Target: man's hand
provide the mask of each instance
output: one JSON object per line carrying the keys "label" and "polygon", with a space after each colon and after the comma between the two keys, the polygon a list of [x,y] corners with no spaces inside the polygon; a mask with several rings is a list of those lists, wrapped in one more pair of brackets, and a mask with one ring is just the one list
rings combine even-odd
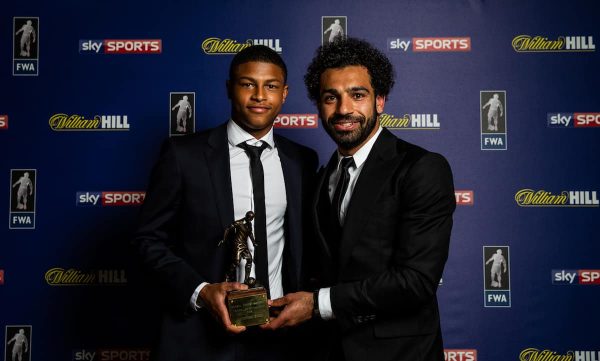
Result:
{"label": "man's hand", "polygon": [[244,284],[236,282],[224,282],[222,283],[208,284],[203,287],[199,295],[204,303],[204,305],[211,313],[215,318],[215,319],[221,323],[227,332],[234,334],[238,334],[246,330],[246,326],[235,326],[231,323],[225,303],[225,299],[227,291],[236,290],[244,290],[248,288],[248,286]]}
{"label": "man's hand", "polygon": [[259,327],[273,330],[283,327],[295,326],[308,320],[312,317],[313,306],[313,294],[309,292],[298,292],[294,293],[288,294],[281,298],[269,301],[269,306],[274,307],[284,307],[277,317],[271,319],[270,322]]}

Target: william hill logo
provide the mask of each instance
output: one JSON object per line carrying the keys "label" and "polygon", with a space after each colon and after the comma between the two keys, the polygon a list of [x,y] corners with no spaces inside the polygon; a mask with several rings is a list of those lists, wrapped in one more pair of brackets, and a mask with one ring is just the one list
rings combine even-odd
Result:
{"label": "william hill logo", "polygon": [[522,351],[519,356],[519,361],[535,361],[539,360],[558,361],[574,361],[574,352],[569,350],[566,354],[562,355],[550,350],[540,350],[533,348],[529,348]]}
{"label": "william hill logo", "polygon": [[52,286],[76,286],[99,285],[123,285],[127,283],[127,279],[125,274],[125,270],[108,269],[104,270],[97,270],[85,272],[71,268],[67,269],[61,268],[52,268],[46,272],[45,279],[48,284]]}
{"label": "william hill logo", "polygon": [[546,37],[539,36],[519,35],[513,39],[512,44],[513,49],[517,52],[595,52],[595,46],[592,36],[560,36],[555,40],[551,40]]}
{"label": "william hill logo", "polygon": [[531,189],[522,189],[517,192],[515,196],[515,200],[518,205],[522,207],[599,207],[599,203],[596,191],[563,191],[559,194],[553,194],[544,190],[535,191]]}
{"label": "william hill logo", "polygon": [[61,113],[52,116],[49,120],[49,125],[52,130],[57,131],[128,131],[130,128],[128,121],[127,115],[97,115],[91,119],[87,119],[83,116],[75,114],[76,115],[69,115]]}
{"label": "william hill logo", "polygon": [[207,54],[212,55],[235,54],[248,47],[255,45],[263,45],[268,47],[278,53],[282,53],[282,49],[280,45],[280,39],[249,39],[241,43],[232,39],[223,39],[215,37],[205,39],[202,43],[202,50]]}
{"label": "william hill logo", "polygon": [[520,361],[595,361],[600,360],[600,351],[590,351],[570,350],[563,354],[560,354],[554,351],[546,349],[544,350],[540,350],[533,348],[529,348],[522,351],[519,356]]}
{"label": "william hill logo", "polygon": [[440,129],[440,125],[437,114],[405,114],[401,118],[390,114],[383,113],[379,116],[381,126],[390,129],[424,130],[436,130]]}

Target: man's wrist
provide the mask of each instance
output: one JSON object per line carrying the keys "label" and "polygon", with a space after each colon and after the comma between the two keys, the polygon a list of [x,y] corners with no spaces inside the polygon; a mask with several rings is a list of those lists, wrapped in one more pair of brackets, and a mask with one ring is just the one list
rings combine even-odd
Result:
{"label": "man's wrist", "polygon": [[205,287],[205,286],[210,284],[206,282],[205,282],[203,282],[195,289],[190,301],[192,308],[193,309],[197,311],[198,310],[206,306],[202,298],[202,291]]}
{"label": "man's wrist", "polygon": [[320,319],[321,317],[319,307],[319,289],[313,291],[313,305],[312,318],[316,319]]}

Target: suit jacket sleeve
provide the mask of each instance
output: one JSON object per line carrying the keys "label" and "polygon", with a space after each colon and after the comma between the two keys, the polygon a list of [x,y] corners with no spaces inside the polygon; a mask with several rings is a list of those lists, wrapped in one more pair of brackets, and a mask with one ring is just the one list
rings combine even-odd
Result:
{"label": "suit jacket sleeve", "polygon": [[182,203],[182,176],[177,157],[177,151],[172,139],[167,139],[162,147],[159,159],[153,169],[143,205],[139,216],[137,228],[134,239],[132,243],[146,268],[151,272],[152,282],[157,284],[164,295],[168,295],[168,301],[180,311],[184,312],[188,309],[190,298],[194,290],[204,279],[182,258],[173,252],[176,220]]}
{"label": "suit jacket sleeve", "polygon": [[[397,189],[397,194],[385,195],[387,203],[393,198],[394,204],[386,207],[393,214],[392,219],[396,219],[395,230],[393,238],[392,252],[385,271],[371,275],[361,280],[336,285],[331,288],[331,301],[335,316],[343,326],[352,327],[357,315],[375,315],[383,317],[414,311],[434,301],[437,288],[447,258],[452,221],[452,214],[455,208],[455,200],[451,170],[445,159],[437,153],[425,153],[410,166],[404,176],[391,177],[395,183],[392,188]],[[367,239],[370,234],[365,234],[360,236]],[[380,207],[385,206],[379,202]]]}

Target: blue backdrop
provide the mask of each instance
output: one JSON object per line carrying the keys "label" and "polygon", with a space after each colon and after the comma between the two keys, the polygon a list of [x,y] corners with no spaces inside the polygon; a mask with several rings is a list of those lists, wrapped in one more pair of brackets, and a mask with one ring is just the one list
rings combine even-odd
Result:
{"label": "blue backdrop", "polygon": [[[4,326],[4,355],[9,361],[14,343],[6,345],[21,328],[30,342],[26,360],[146,360],[158,320],[152,293],[129,254],[128,243],[150,171],[163,138],[176,135],[177,103],[186,94],[192,111],[185,132],[213,127],[228,119],[229,105],[224,88],[231,54],[248,43],[264,42],[279,51],[288,65],[290,93],[276,131],[317,150],[324,164],[335,147],[315,119],[316,108],[307,98],[302,76],[317,47],[329,39],[328,26],[339,19],[345,34],[368,40],[388,55],[397,70],[396,84],[385,107],[386,124],[399,137],[445,155],[453,168],[458,202],[449,258],[438,293],[447,360],[534,360],[545,355],[563,355],[565,360],[600,361],[600,316],[597,310],[600,293],[600,241],[598,236],[600,172],[596,155],[600,154],[600,59],[599,7],[596,1],[312,1],[295,2],[273,1],[171,2],[145,1],[36,1],[0,3],[0,204],[4,204],[5,227],[0,227],[0,326]],[[491,277],[491,264],[484,263],[500,248],[508,266],[500,288]]]}

